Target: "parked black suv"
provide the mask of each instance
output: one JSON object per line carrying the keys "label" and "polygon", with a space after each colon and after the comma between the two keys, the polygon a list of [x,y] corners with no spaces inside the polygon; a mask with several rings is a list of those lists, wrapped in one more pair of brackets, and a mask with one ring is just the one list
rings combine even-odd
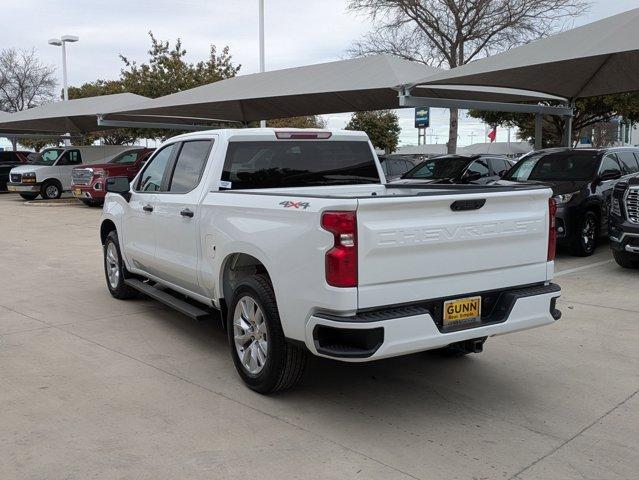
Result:
{"label": "parked black suv", "polygon": [[611,249],[616,263],[625,268],[639,268],[639,175],[619,183],[614,188],[610,212],[609,232]]}
{"label": "parked black suv", "polygon": [[10,170],[27,162],[27,157],[31,152],[25,152],[21,151],[17,152],[11,151],[0,151],[0,191],[7,191],[7,185],[9,178]]}
{"label": "parked black suv", "polygon": [[488,184],[500,179],[502,175],[506,174],[514,163],[506,157],[487,155],[475,155],[471,156],[451,155],[444,155],[430,158],[422,162],[401,176],[401,180],[423,180],[432,183],[461,183]]}
{"label": "parked black suv", "polygon": [[557,149],[536,151],[526,155],[504,176],[504,180],[523,181],[531,181],[547,184],[552,188],[557,204],[557,236],[558,244],[568,246],[574,255],[587,256],[594,252],[598,238],[608,232],[608,214],[614,187],[622,179],[627,179],[639,172],[639,149],[635,148],[618,147],[599,149]]}

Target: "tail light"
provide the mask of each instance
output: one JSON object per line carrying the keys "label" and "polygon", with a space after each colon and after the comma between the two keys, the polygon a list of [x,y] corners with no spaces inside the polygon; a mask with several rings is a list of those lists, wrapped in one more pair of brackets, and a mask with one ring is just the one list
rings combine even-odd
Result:
{"label": "tail light", "polygon": [[356,213],[352,211],[327,211],[322,214],[321,221],[322,228],[332,233],[334,237],[334,246],[326,253],[325,264],[325,274],[327,283],[332,286],[337,287],[356,287],[358,280],[357,274],[358,269],[357,258],[357,226]]}
{"label": "tail light", "polygon": [[548,203],[549,207],[549,225],[548,240],[547,261],[554,261],[556,254],[556,216],[557,206],[556,202],[554,198],[550,198]]}

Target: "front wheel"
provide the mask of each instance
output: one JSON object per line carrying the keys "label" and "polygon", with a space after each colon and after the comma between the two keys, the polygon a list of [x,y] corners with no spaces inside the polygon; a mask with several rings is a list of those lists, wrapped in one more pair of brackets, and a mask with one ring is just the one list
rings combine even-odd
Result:
{"label": "front wheel", "polygon": [[60,198],[62,193],[62,189],[60,185],[55,181],[46,181],[41,188],[41,195],[43,199],[48,200],[56,199]]}
{"label": "front wheel", "polygon": [[574,256],[589,256],[593,254],[595,250],[599,230],[598,225],[599,221],[596,215],[592,212],[587,212],[578,223],[577,229],[571,250]]}
{"label": "front wheel", "polygon": [[137,296],[137,291],[124,283],[125,277],[131,276],[124,265],[119,246],[117,232],[114,230],[107,235],[104,247],[104,267],[106,280],[108,288],[112,296],[118,299],[129,299]]}
{"label": "front wheel", "polygon": [[633,254],[625,252],[621,252],[613,249],[613,256],[615,260],[618,265],[624,268],[634,269],[635,268],[639,268],[639,254]]}
{"label": "front wheel", "polygon": [[228,339],[234,364],[239,374],[248,387],[257,392],[265,394],[292,388],[302,377],[306,364],[306,352],[288,342],[284,336],[272,286],[268,278],[262,275],[254,275],[243,279],[235,289],[229,306],[227,322]]}

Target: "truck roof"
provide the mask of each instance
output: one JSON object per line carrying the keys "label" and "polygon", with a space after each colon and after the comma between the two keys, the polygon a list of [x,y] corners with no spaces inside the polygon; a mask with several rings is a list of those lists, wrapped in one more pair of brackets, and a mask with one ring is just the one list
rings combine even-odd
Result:
{"label": "truck roof", "polygon": [[235,140],[257,141],[264,140],[277,140],[277,133],[307,133],[330,134],[330,140],[356,140],[367,141],[368,138],[365,132],[359,131],[332,129],[300,128],[238,128],[236,129],[216,129],[187,133],[173,137],[169,140],[180,140],[205,136],[215,134],[222,138],[230,141]]}

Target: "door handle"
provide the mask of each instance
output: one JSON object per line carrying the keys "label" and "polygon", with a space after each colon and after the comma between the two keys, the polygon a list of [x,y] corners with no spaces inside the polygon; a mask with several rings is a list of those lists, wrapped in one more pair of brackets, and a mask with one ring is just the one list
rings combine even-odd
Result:
{"label": "door handle", "polygon": [[180,214],[184,217],[192,218],[194,216],[194,212],[187,208],[181,211]]}
{"label": "door handle", "polygon": [[154,209],[152,205],[148,204],[146,205],[145,205],[141,208],[146,212],[153,212]]}

